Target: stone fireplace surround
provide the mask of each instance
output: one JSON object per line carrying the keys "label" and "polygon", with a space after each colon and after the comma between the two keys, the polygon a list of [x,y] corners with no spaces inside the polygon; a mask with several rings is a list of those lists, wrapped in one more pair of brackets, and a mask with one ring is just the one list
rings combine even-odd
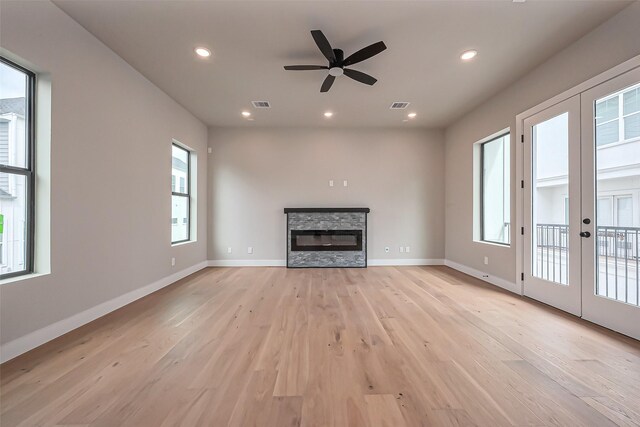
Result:
{"label": "stone fireplace surround", "polygon": [[[343,267],[363,268],[367,266],[367,214],[371,212],[369,208],[285,208],[284,212],[287,216],[287,268],[320,268]],[[338,231],[352,230],[360,230],[362,233],[346,233],[361,236],[361,244],[357,248],[351,247],[347,250],[339,250],[339,247],[320,250],[304,250],[300,248],[292,249],[292,230],[316,230],[321,233],[334,234]]]}

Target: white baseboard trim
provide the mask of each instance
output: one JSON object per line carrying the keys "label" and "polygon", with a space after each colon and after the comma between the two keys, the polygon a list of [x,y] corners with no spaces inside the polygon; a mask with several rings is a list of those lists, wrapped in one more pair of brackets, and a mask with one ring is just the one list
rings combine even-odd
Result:
{"label": "white baseboard trim", "polygon": [[286,260],[208,260],[208,267],[273,267],[286,266]]}
{"label": "white baseboard trim", "polygon": [[150,294],[208,266],[206,260],[195,265],[175,273],[143,287],[134,290],[88,309],[11,341],[1,346],[0,351],[0,363],[10,360],[24,353],[107,314]]}
{"label": "white baseboard trim", "polygon": [[368,266],[418,266],[441,265],[445,264],[443,259],[369,259],[368,262]]}
{"label": "white baseboard trim", "polygon": [[[277,266],[286,266],[286,260],[208,260],[208,267],[254,267]],[[444,265],[444,259],[370,259],[368,262],[368,266],[411,266],[434,265]]]}
{"label": "white baseboard trim", "polygon": [[519,295],[523,293],[520,285],[501,278],[490,275],[489,274],[475,269],[449,260],[445,260],[444,265],[494,285]]}

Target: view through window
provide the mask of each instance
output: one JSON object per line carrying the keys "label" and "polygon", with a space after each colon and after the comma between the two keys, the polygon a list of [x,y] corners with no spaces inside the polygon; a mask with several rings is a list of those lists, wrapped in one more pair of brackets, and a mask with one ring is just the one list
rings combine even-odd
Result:
{"label": "view through window", "polygon": [[510,137],[507,133],[481,144],[481,240],[501,244],[510,244]]}
{"label": "view through window", "polygon": [[190,155],[189,151],[173,143],[172,148],[172,208],[171,233],[172,243],[178,243],[190,240],[190,223],[189,219],[190,213]]}
{"label": "view through window", "polygon": [[31,272],[33,268],[33,218],[34,176],[32,152],[33,130],[34,74],[5,59],[0,56],[0,279]]}

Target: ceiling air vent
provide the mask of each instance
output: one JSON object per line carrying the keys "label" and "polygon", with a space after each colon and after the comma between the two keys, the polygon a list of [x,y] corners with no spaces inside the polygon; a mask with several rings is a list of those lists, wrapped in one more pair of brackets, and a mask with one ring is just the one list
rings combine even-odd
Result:
{"label": "ceiling air vent", "polygon": [[390,109],[406,109],[410,103],[408,102],[393,102],[390,107]]}
{"label": "ceiling air vent", "polygon": [[252,101],[252,104],[254,108],[271,108],[270,103],[267,101]]}

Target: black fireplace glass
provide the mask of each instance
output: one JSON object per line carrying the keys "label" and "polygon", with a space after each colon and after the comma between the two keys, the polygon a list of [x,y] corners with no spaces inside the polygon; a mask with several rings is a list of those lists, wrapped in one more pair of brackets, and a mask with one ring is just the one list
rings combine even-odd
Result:
{"label": "black fireplace glass", "polygon": [[291,251],[362,251],[362,230],[291,230]]}

